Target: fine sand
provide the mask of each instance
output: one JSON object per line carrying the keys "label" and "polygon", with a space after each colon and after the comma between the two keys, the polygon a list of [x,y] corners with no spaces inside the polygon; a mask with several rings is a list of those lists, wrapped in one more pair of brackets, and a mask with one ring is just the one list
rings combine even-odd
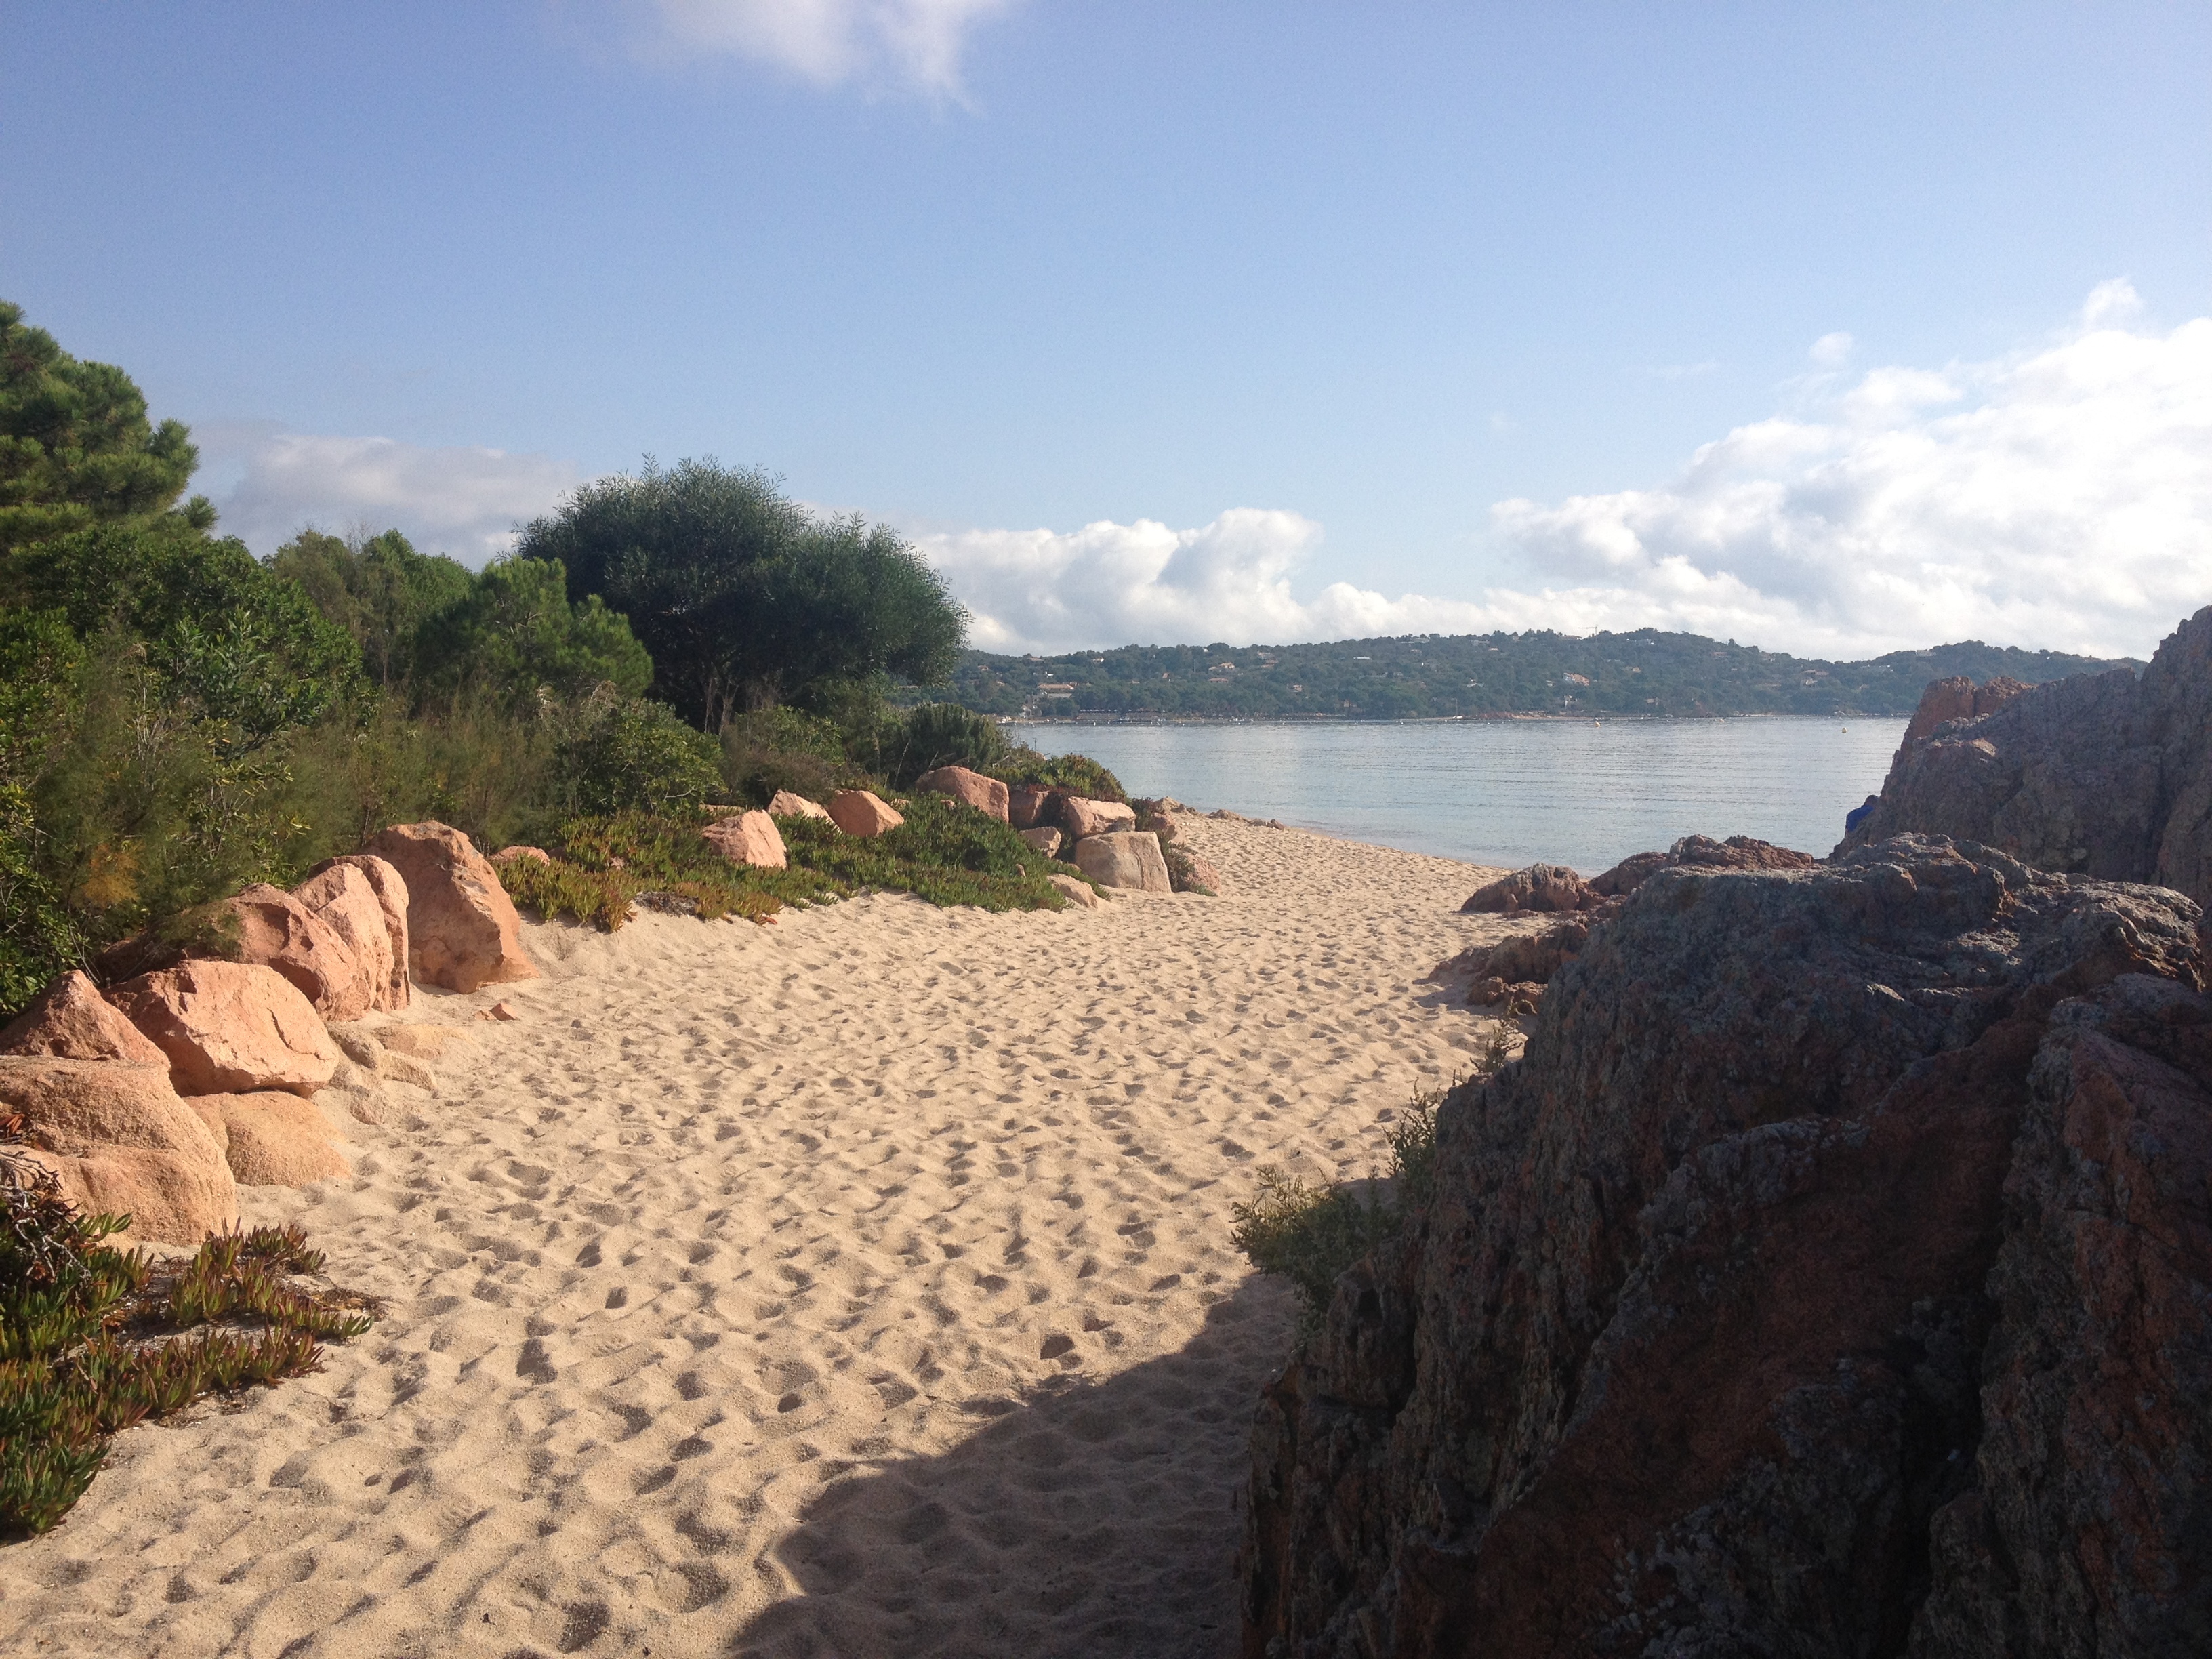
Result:
{"label": "fine sand", "polygon": [[[1223,872],[1225,896],[1130,897],[1100,911],[996,915],[876,895],[750,927],[645,915],[613,936],[559,925],[526,930],[546,979],[469,997],[422,994],[402,1018],[470,1030],[436,1064],[437,1091],[391,1085],[385,1124],[352,1130],[353,1179],[246,1193],[248,1224],[297,1218],[329,1255],[331,1277],[390,1303],[371,1334],[331,1349],[322,1373],[121,1435],[91,1492],[56,1533],[0,1552],[0,1651],[149,1656],[848,1655],[1216,1656],[1231,1649],[1246,1433],[1258,1390],[1291,1346],[1293,1298],[1232,1249],[1231,1208],[1267,1162],[1328,1180],[1367,1175],[1407,1096],[1471,1066],[1491,1025],[1424,975],[1443,956],[1505,928],[1455,907],[1492,871],[1292,831],[1200,820],[1188,841]],[[473,1019],[503,995],[517,1023]]]}

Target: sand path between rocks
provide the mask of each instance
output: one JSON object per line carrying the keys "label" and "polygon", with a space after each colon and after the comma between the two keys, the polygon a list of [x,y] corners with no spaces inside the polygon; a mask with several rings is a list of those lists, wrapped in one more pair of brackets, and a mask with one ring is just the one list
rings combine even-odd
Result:
{"label": "sand path between rocks", "polygon": [[[1384,1158],[1389,1115],[1474,1061],[1490,1024],[1422,976],[1443,956],[1505,929],[1455,908],[1492,871],[1308,834],[1201,820],[1189,842],[1222,871],[1228,896],[1131,898],[1098,912],[995,915],[884,895],[786,915],[769,928],[647,915],[611,936],[560,925],[526,930],[546,980],[474,996],[419,995],[406,1020],[472,1024],[427,1091],[395,1085],[387,1123],[354,1132],[355,1177],[303,1190],[248,1189],[247,1222],[302,1221],[339,1282],[390,1299],[388,1316],[309,1377],[121,1435],[90,1494],[56,1533],[0,1552],[0,1648],[9,1652],[159,1656],[830,1655],[1222,1655],[1237,1636],[1233,1575],[1251,1410],[1291,1342],[1293,1302],[1231,1249],[1230,1210],[1264,1162],[1332,1179],[1364,1175]],[[521,1015],[514,1024],[471,1021],[498,994]]]}

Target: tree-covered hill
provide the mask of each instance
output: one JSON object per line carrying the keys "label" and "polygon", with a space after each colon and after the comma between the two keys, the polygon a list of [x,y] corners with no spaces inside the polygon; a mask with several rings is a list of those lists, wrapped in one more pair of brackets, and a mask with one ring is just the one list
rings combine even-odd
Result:
{"label": "tree-covered hill", "polygon": [[1045,657],[967,653],[954,672],[952,696],[975,711],[1009,715],[1139,714],[1191,718],[1427,718],[1531,713],[1601,715],[1909,714],[1929,679],[1963,673],[1979,682],[2004,674],[2031,683],[2140,664],[1963,642],[1850,663],[1805,659],[1692,635],[1646,630],[1577,638],[1553,632],[1457,636],[1420,635],[1278,647],[1132,647]]}

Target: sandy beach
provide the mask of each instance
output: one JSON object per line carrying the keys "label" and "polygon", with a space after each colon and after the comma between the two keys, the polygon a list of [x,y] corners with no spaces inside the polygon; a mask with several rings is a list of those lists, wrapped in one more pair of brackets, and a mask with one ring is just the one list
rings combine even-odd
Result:
{"label": "sandy beach", "polygon": [[[301,1221],[340,1283],[388,1299],[386,1316],[310,1377],[121,1436],[89,1494],[57,1532],[0,1553],[0,1644],[9,1652],[185,1656],[1219,1655],[1235,1640],[1234,1558],[1250,1412],[1292,1340],[1293,1299],[1231,1249],[1230,1210],[1267,1162],[1329,1180],[1367,1174],[1407,1097],[1471,1066],[1491,1024],[1423,976],[1442,957],[1508,927],[1455,908],[1492,871],[1290,830],[1196,820],[1188,841],[1224,872],[1224,896],[1131,897],[1100,911],[995,915],[872,896],[751,926],[646,915],[612,936],[556,924],[526,930],[544,980],[466,997],[422,992],[401,1019],[468,1030],[435,1065],[435,1090],[390,1084],[384,1124],[352,1127],[353,1179],[246,1194],[247,1223]],[[515,1023],[475,1019],[503,996]]]}

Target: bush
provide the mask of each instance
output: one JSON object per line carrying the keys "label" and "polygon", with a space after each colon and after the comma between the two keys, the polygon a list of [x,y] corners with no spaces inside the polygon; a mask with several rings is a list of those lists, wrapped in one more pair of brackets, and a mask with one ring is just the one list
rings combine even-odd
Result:
{"label": "bush", "polygon": [[720,750],[713,739],[689,726],[665,704],[622,696],[609,686],[563,711],[544,705],[556,727],[552,768],[565,805],[572,811],[599,815],[636,808],[655,812],[705,804],[722,790]]}
{"label": "bush", "polygon": [[[1312,1331],[1324,1317],[1340,1278],[1425,1210],[1433,1193],[1437,1109],[1445,1097],[1443,1091],[1414,1094],[1390,1135],[1391,1168],[1381,1179],[1334,1188],[1316,1187],[1269,1165],[1256,1171],[1258,1190],[1251,1202],[1234,1204],[1232,1241],[1258,1271],[1287,1278],[1300,1298],[1302,1329]],[[1483,1064],[1492,1071],[1505,1057],[1501,1041],[1494,1039]]]}
{"label": "bush", "polygon": [[43,1533],[60,1521],[98,1474],[110,1436],[145,1419],[170,1416],[204,1395],[274,1382],[320,1369],[319,1340],[343,1340],[367,1331],[375,1308],[367,1298],[295,1287],[290,1277],[319,1273],[324,1262],[295,1225],[212,1238],[187,1261],[155,1269],[143,1255],[104,1244],[128,1218],[81,1215],[62,1198],[52,1174],[21,1153],[21,1119],[0,1119],[0,1537]]}
{"label": "bush", "polygon": [[1097,762],[1079,753],[1046,757],[1025,744],[1011,749],[1004,758],[987,769],[989,775],[1010,785],[1063,788],[1087,799],[1128,803],[1129,798],[1115,775]]}
{"label": "bush", "polygon": [[721,734],[723,777],[732,799],[763,807],[781,789],[818,801],[847,781],[859,778],[856,768],[848,757],[845,735],[834,720],[779,706],[737,716],[726,725]]}
{"label": "bush", "polygon": [[886,770],[891,782],[900,788],[910,787],[918,776],[940,767],[958,765],[987,774],[1006,757],[1009,744],[995,720],[956,704],[923,703],[909,710],[886,756]]}

